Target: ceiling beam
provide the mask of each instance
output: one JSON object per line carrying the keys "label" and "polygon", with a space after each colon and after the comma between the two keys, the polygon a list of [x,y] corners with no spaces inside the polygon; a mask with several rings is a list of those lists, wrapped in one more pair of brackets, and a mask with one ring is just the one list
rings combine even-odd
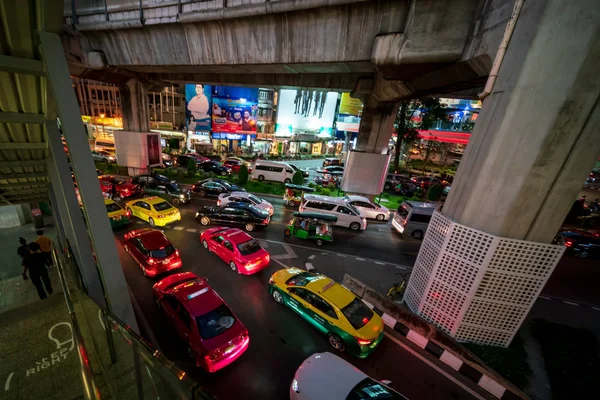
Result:
{"label": "ceiling beam", "polygon": [[0,71],[3,71],[15,73],[19,73],[37,76],[45,76],[45,70],[43,62],[41,61],[26,58],[3,55],[0,55]]}
{"label": "ceiling beam", "polygon": [[7,200],[4,196],[0,195],[0,201],[4,202],[4,203],[9,205],[11,204],[9,200]]}
{"label": "ceiling beam", "polygon": [[[45,194],[47,191],[47,189],[42,187],[37,187],[33,188],[25,189],[6,191],[2,192],[2,195],[6,197],[11,197],[18,196],[24,194],[28,194],[32,193],[39,194]],[[2,186],[0,186],[0,190],[2,190]]]}
{"label": "ceiling beam", "polygon": [[5,123],[14,123],[37,124],[42,124],[45,122],[45,118],[44,114],[32,113],[8,112],[0,112],[0,122]]}
{"label": "ceiling beam", "polygon": [[41,201],[47,202],[49,199],[46,197],[40,197],[38,198],[29,198],[15,199],[11,201],[11,204],[17,204],[30,203],[34,203],[43,202]]}
{"label": "ceiling beam", "polygon": [[46,164],[46,160],[17,160],[13,161],[0,161],[0,168],[15,167],[41,166],[45,166]]}
{"label": "ceiling beam", "polygon": [[6,174],[0,175],[0,180],[16,179],[35,178],[47,178],[47,172],[34,172],[30,173],[26,173],[18,174],[19,173],[11,174]]}
{"label": "ceiling beam", "polygon": [[43,149],[47,149],[47,143],[45,142],[0,142],[0,150],[30,150]]}
{"label": "ceiling beam", "polygon": [[24,182],[12,184],[0,184],[0,192],[3,190],[19,189],[24,188],[42,187],[46,187],[48,183],[44,182],[41,182],[35,181],[33,182]]}

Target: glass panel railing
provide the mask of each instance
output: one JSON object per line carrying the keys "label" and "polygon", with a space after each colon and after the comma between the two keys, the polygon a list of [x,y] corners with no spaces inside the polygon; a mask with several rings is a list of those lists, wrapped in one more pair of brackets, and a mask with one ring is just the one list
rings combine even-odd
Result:
{"label": "glass panel railing", "polygon": [[[93,379],[85,388],[104,398],[125,399],[182,399],[198,399],[215,400],[216,398],[202,388],[183,371],[111,313],[101,309],[93,300],[86,295],[73,258],[66,254],[58,254],[58,265],[73,308],[73,320],[80,331],[85,357],[79,357],[83,367],[88,366]],[[88,375],[87,371],[82,370],[82,374]]]}

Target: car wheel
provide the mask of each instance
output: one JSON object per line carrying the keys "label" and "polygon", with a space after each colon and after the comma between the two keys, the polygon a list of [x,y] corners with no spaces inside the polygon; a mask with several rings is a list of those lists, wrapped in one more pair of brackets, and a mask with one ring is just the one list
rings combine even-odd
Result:
{"label": "car wheel", "polygon": [[133,218],[134,214],[133,216],[133,212],[132,209],[128,207],[127,210],[127,212],[131,215],[129,216]]}
{"label": "car wheel", "polygon": [[580,251],[578,255],[578,256],[580,256],[578,257],[583,259],[588,258],[589,254],[589,252],[585,251]]}
{"label": "car wheel", "polygon": [[290,236],[291,234],[291,230],[288,228],[286,228],[284,232],[285,236]]}
{"label": "car wheel", "polygon": [[385,183],[384,188],[384,190],[390,190],[391,186],[389,183]]}
{"label": "car wheel", "polygon": [[208,250],[209,250],[208,243],[206,240],[202,240],[202,244],[205,249]]}
{"label": "car wheel", "polygon": [[200,190],[198,193],[199,197],[204,197],[206,196],[206,192],[204,190]]}
{"label": "car wheel", "polygon": [[356,231],[360,230],[360,224],[358,222],[354,222],[352,223],[351,223],[349,227],[350,227],[351,230]]}
{"label": "car wheel", "polygon": [[330,345],[336,350],[340,352],[342,352],[345,350],[345,346],[343,341],[342,340],[338,335],[334,334],[329,334],[328,339]]}
{"label": "car wheel", "polygon": [[276,289],[274,289],[272,293],[272,296],[275,302],[276,302],[279,304],[283,304],[284,302],[282,294]]}
{"label": "car wheel", "polygon": [[424,239],[423,238],[423,231],[421,230],[415,230],[409,235],[415,239],[420,240]]}
{"label": "car wheel", "polygon": [[175,206],[179,206],[181,203],[182,202],[178,199],[173,199],[173,205]]}
{"label": "car wheel", "polygon": [[318,246],[322,246],[324,242],[322,239],[318,239],[317,238],[316,243]]}
{"label": "car wheel", "polygon": [[230,264],[230,268],[231,268],[233,272],[235,272],[239,274],[240,273],[234,261],[231,261]]}
{"label": "car wheel", "polygon": [[385,217],[383,214],[379,214],[376,216],[376,220],[379,221],[384,221]]}
{"label": "car wheel", "polygon": [[103,163],[108,163],[108,159],[104,158],[102,160]]}
{"label": "car wheel", "polygon": [[294,207],[295,203],[291,200],[288,200],[286,204],[288,205],[286,206],[293,207]]}
{"label": "car wheel", "polygon": [[251,232],[255,229],[255,225],[251,223],[247,223],[245,226],[245,230],[249,232]]}
{"label": "car wheel", "polygon": [[291,183],[291,179],[290,178],[286,178],[284,181],[284,183]]}
{"label": "car wheel", "polygon": [[155,226],[155,222],[153,218],[150,217],[148,221],[148,223],[151,224],[149,225],[153,227]]}
{"label": "car wheel", "polygon": [[205,226],[209,225],[210,223],[210,219],[207,217],[203,217],[200,219],[200,223]]}
{"label": "car wheel", "polygon": [[227,175],[227,171],[221,171],[220,175],[223,176]]}
{"label": "car wheel", "polygon": [[265,177],[263,175],[259,175],[258,178],[259,181],[264,181]]}

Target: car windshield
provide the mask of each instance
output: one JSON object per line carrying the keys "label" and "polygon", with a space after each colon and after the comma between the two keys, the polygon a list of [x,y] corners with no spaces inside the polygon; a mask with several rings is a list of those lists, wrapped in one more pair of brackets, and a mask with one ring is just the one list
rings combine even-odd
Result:
{"label": "car windshield", "polygon": [[173,245],[169,245],[162,248],[160,249],[150,250],[150,256],[154,258],[162,259],[167,257],[174,253],[176,250]]}
{"label": "car windshield", "polygon": [[122,210],[120,206],[118,204],[114,203],[109,203],[111,204],[106,204],[106,209],[108,213]]}
{"label": "car windshield", "polygon": [[204,339],[211,339],[221,334],[231,327],[235,323],[235,319],[231,312],[225,304],[222,305],[211,311],[201,316],[196,317],[196,321],[200,335]]}
{"label": "car windshield", "polygon": [[258,204],[262,203],[262,200],[256,196],[251,194],[247,196],[254,204]]}
{"label": "car windshield", "polygon": [[154,207],[156,211],[163,211],[173,208],[168,202],[160,202],[162,203],[154,204]]}
{"label": "car windshield", "polygon": [[348,203],[347,202],[347,207],[351,209],[356,215],[360,215],[360,213],[352,204]]}
{"label": "car windshield", "polygon": [[249,209],[250,209],[256,214],[262,216],[268,216],[268,212],[257,207],[253,205],[249,205]]}
{"label": "car windshield", "polygon": [[407,400],[406,398],[379,382],[367,377],[356,385],[348,395],[345,400],[372,400],[374,399]]}
{"label": "car windshield", "polygon": [[154,174],[154,178],[157,180],[164,181],[169,181],[171,180],[167,177],[163,175],[157,174],[155,176]]}
{"label": "car windshield", "polygon": [[241,255],[247,255],[255,253],[261,249],[261,247],[257,241],[253,239],[252,239],[248,241],[237,245],[239,251]]}
{"label": "car windshield", "polygon": [[353,301],[341,310],[352,326],[357,330],[361,328],[369,322],[373,315],[373,311],[367,307],[364,303],[357,298],[356,297]]}
{"label": "car windshield", "polygon": [[177,186],[179,185],[173,184],[168,184],[164,186],[166,187],[166,189],[170,192],[179,192],[182,190]]}
{"label": "car windshield", "polygon": [[319,279],[323,276],[307,272],[303,272],[301,273],[296,275],[290,278],[286,283],[289,286],[305,286],[312,281],[318,279]]}
{"label": "car windshield", "polygon": [[289,165],[293,170],[298,171],[299,169],[296,165],[292,164],[289,164]]}
{"label": "car windshield", "polygon": [[125,183],[123,180],[114,179],[113,181],[112,179],[112,183],[114,183],[116,185],[121,185]]}
{"label": "car windshield", "polygon": [[409,212],[403,205],[399,206],[398,211],[397,209],[398,214],[404,218],[408,216]]}

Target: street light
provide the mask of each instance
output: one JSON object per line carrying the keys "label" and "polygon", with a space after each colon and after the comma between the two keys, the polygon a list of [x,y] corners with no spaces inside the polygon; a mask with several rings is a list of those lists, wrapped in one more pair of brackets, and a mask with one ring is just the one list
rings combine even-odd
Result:
{"label": "street light", "polygon": [[105,115],[106,114],[102,113],[100,115],[101,120],[102,132],[102,137],[106,136],[105,135],[104,125],[103,121],[105,117]]}

